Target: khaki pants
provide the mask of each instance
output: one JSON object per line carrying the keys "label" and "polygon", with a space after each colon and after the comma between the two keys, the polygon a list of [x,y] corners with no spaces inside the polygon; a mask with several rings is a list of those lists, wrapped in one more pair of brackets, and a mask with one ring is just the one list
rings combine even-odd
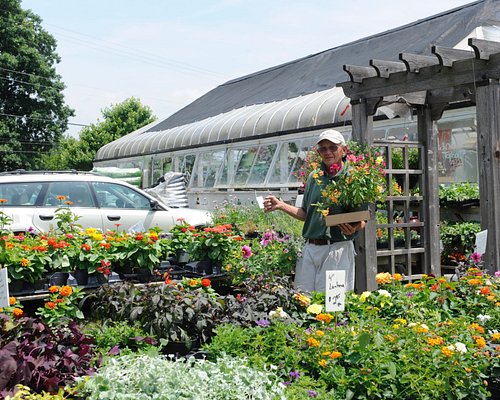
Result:
{"label": "khaki pants", "polygon": [[327,245],[316,245],[307,243],[302,250],[302,255],[297,261],[294,286],[298,290],[309,293],[313,291],[320,292],[324,292],[326,285],[326,271],[339,270],[346,270],[346,291],[354,290],[355,266],[355,253],[353,241],[343,241]]}

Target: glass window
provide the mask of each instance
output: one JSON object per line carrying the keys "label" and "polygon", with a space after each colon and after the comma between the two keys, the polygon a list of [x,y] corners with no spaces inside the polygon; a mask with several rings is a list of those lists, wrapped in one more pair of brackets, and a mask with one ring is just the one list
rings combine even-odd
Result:
{"label": "glass window", "polygon": [[261,145],[256,155],[255,161],[248,180],[247,184],[264,184],[267,174],[269,170],[275,154],[277,146],[275,143],[270,145]]}
{"label": "glass window", "polygon": [[162,160],[160,159],[153,159],[152,166],[152,183],[155,184],[159,181],[159,179],[163,177],[163,171]]}
{"label": "glass window", "polygon": [[218,181],[217,186],[221,186],[226,187],[230,185],[234,181],[234,177],[236,172],[236,167],[243,153],[243,149],[229,149],[226,154],[223,165],[219,180]]}
{"label": "glass window", "polygon": [[96,194],[100,208],[113,208],[136,209],[150,209],[150,202],[148,198],[132,189],[128,187],[113,183],[97,182],[92,183]]}
{"label": "glass window", "polygon": [[24,183],[2,184],[0,186],[0,198],[6,201],[5,203],[1,204],[1,206],[31,206],[35,205],[37,199],[43,186],[42,183],[36,183]]}
{"label": "glass window", "polygon": [[466,125],[467,120],[464,120],[464,125],[460,126],[454,126],[451,124],[440,124],[439,128],[438,147],[439,145],[438,155],[439,183],[456,182],[477,182],[479,177],[478,172],[477,145],[477,133],[471,118]]}
{"label": "glass window", "polygon": [[245,185],[250,174],[252,167],[257,156],[258,151],[259,147],[254,147],[242,150],[241,154],[235,174],[233,181],[235,185]]}
{"label": "glass window", "polygon": [[194,169],[193,176],[191,184],[192,187],[201,187],[210,188],[214,186],[215,181],[217,173],[221,167],[224,157],[225,152],[223,151],[208,152],[199,154],[197,158],[197,162]]}
{"label": "glass window", "polygon": [[89,185],[85,182],[69,182],[53,182],[49,183],[48,190],[43,203],[44,206],[59,206],[65,204],[75,207],[95,207],[95,205],[91,193]]}
{"label": "glass window", "polygon": [[180,172],[184,173],[187,182],[190,182],[192,172],[196,157],[195,155],[187,155],[182,158],[181,159],[181,164],[179,169],[179,173]]}
{"label": "glass window", "polygon": [[173,161],[171,157],[164,157],[162,160],[162,165],[163,175],[173,170]]}

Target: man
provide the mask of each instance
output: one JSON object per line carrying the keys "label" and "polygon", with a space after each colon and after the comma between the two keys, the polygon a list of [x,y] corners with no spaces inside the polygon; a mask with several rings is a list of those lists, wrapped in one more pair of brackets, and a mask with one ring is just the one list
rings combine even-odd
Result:
{"label": "man", "polygon": [[[320,173],[317,179],[310,175],[307,181],[302,206],[298,208],[282,201],[271,194],[265,198],[264,205],[265,212],[280,210],[297,219],[304,221],[302,234],[306,241],[302,254],[297,263],[296,267],[294,284],[297,289],[309,293],[313,291],[321,292],[326,290],[326,271],[337,270],[346,270],[346,290],[354,290],[355,264],[355,254],[353,240],[359,231],[365,228],[365,222],[342,224],[332,227],[327,227],[323,216],[317,209],[316,204],[321,201],[322,185],[317,182],[318,178],[324,184],[335,177],[330,172],[330,167],[335,164],[342,165],[347,148],[343,135],[336,130],[330,129],[321,133],[317,141],[317,149],[322,161],[321,166],[322,176]],[[330,210],[335,213],[344,211],[340,206],[338,210]]]}

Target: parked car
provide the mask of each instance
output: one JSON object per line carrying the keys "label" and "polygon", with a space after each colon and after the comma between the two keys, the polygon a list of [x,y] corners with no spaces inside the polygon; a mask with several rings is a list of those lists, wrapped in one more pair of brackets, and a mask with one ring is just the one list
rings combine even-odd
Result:
{"label": "parked car", "polygon": [[73,213],[81,218],[77,221],[83,228],[94,227],[103,231],[115,229],[124,230],[133,229],[137,231],[159,226],[162,230],[167,231],[181,218],[191,225],[202,226],[212,222],[208,211],[185,208],[171,208],[144,191],[122,181],[92,173],[71,171],[57,172],[29,172],[20,170],[0,173],[0,210],[14,220],[9,227],[13,232],[26,232],[30,231],[41,232],[47,231],[56,226],[55,212],[58,207],[69,207]]}

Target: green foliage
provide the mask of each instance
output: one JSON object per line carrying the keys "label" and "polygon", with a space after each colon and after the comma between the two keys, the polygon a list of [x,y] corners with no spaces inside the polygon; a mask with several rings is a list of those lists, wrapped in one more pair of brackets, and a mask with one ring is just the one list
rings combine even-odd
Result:
{"label": "green foliage", "polygon": [[43,306],[39,307],[36,313],[44,322],[51,326],[60,325],[65,320],[83,319],[84,315],[80,309],[78,304],[84,295],[81,288],[68,286],[52,286],[49,290],[50,294]]}
{"label": "green foliage", "polygon": [[82,385],[82,392],[88,400],[107,399],[155,399],[172,400],[185,399],[208,400],[246,400],[251,399],[274,400],[284,400],[283,387],[279,385],[276,377],[272,372],[253,368],[247,366],[245,360],[238,358],[221,357],[215,363],[203,360],[188,359],[170,360],[164,357],[150,357],[146,355],[126,356],[110,360],[93,376],[88,378]]}
{"label": "green foliage", "polygon": [[62,400],[70,398],[71,393],[62,388],[59,389],[57,393],[52,393],[44,391],[41,393],[35,393],[27,386],[21,385],[17,385],[15,394],[12,396],[7,396],[4,400]]}
{"label": "green foliage", "polygon": [[303,226],[303,222],[293,218],[281,212],[265,213],[256,205],[242,205],[233,199],[228,201],[224,201],[221,206],[217,206],[212,213],[214,224],[231,224],[236,232],[240,232],[244,236],[255,233],[263,233],[267,231],[273,231],[289,235],[293,238],[300,238]]}
{"label": "green foliage", "polygon": [[131,324],[127,321],[113,321],[107,320],[93,323],[89,323],[83,328],[84,333],[93,338],[94,338],[96,347],[95,352],[104,355],[115,355],[119,354],[122,355],[136,353],[157,353],[161,346],[157,346],[157,341],[153,338],[148,336],[138,323]]}
{"label": "green foliage", "polygon": [[60,60],[56,52],[56,40],[42,28],[40,17],[28,10],[22,9],[20,0],[3,0],[1,8],[0,46],[0,109],[4,115],[0,119],[0,170],[10,170],[19,168],[30,169],[38,169],[41,165],[41,155],[52,149],[58,143],[67,127],[68,118],[75,113],[65,105],[63,95],[64,85],[56,71],[55,66]]}
{"label": "green foliage", "polygon": [[479,187],[478,183],[462,182],[463,183],[441,184],[439,186],[439,199],[444,202],[448,201],[452,201],[461,202],[468,200],[478,200],[480,197]]}
{"label": "green foliage", "polygon": [[445,265],[449,264],[449,256],[459,259],[468,253],[470,253],[474,250],[476,234],[481,231],[481,227],[480,223],[475,221],[455,222],[451,222],[443,221],[440,226],[440,237],[443,244],[442,263]]}
{"label": "green foliage", "polygon": [[187,291],[179,289],[174,283],[164,287],[154,286],[137,287],[130,283],[107,285],[101,286],[98,290],[87,297],[87,301],[92,301],[89,317],[98,320],[110,319],[121,321],[138,322],[147,334],[170,342],[183,342],[189,348],[206,342],[211,338],[214,325],[219,322],[223,307],[223,301],[212,293],[208,293],[202,288]]}
{"label": "green foliage", "polygon": [[81,130],[78,141],[68,138],[62,142],[60,147],[56,148],[52,153],[45,158],[46,167],[56,167],[56,169],[66,169],[91,170],[96,153],[102,146],[138,129],[143,126],[155,120],[150,108],[141,104],[140,100],[132,97],[122,102],[102,110],[103,120],[90,125]]}
{"label": "green foliage", "polygon": [[[405,167],[403,153],[403,147],[392,147],[392,169],[404,169]],[[418,148],[414,147],[408,147],[404,149],[406,149],[408,161],[408,169],[418,169],[419,165],[419,152]]]}

